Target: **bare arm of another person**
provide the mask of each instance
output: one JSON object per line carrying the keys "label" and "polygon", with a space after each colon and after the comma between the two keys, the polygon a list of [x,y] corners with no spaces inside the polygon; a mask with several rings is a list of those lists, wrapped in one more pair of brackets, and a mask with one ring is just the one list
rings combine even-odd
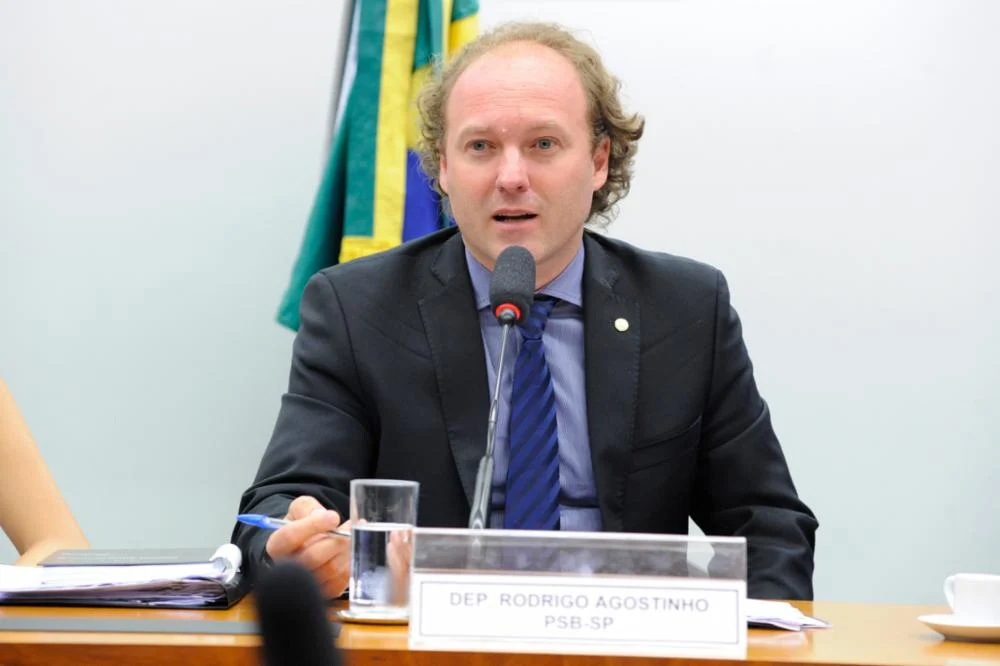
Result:
{"label": "bare arm of another person", "polygon": [[15,563],[21,565],[34,565],[56,550],[63,548],[88,548],[87,541],[60,492],[38,448],[5,383],[0,379],[0,526],[13,543],[21,556]]}

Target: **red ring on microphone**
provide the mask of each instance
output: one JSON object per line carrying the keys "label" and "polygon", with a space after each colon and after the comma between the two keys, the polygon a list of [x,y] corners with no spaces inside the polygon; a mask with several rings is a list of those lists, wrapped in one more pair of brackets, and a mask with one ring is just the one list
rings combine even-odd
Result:
{"label": "red ring on microphone", "polygon": [[515,321],[520,321],[522,317],[522,314],[519,308],[515,305],[511,303],[502,303],[495,308],[495,316],[498,318],[504,314],[509,312],[514,314]]}

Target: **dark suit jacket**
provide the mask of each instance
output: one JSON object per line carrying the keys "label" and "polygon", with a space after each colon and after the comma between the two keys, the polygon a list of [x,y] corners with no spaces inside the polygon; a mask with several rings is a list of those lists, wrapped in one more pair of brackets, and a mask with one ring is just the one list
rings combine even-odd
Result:
{"label": "dark suit jacket", "polygon": [[[720,271],[688,259],[643,251],[625,243],[586,232],[583,290],[588,425],[599,505],[605,531],[687,534],[689,515],[708,535],[747,536],[749,595],[764,598],[811,599],[815,518],[797,496],[764,401],[757,391],[739,320],[730,303],[727,285]],[[347,516],[349,480],[368,476],[419,480],[419,525],[466,527],[478,462],[485,449],[489,397],[485,353],[461,236],[450,228],[384,253],[323,270],[311,279],[304,292],[287,393],[283,397],[274,433],[252,486],[243,495],[239,511],[283,516],[291,498],[309,494]],[[268,533],[237,525],[233,540],[243,548],[251,577],[261,562]],[[615,330],[617,317],[629,321],[627,332]]]}

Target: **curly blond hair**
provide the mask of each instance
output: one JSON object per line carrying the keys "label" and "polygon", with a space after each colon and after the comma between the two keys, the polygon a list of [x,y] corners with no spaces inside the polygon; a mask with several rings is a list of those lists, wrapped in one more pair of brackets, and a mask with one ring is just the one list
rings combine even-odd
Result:
{"label": "curly blond hair", "polygon": [[420,139],[418,145],[422,167],[437,192],[447,199],[439,184],[440,162],[445,133],[445,110],[449,96],[457,80],[473,61],[496,48],[514,42],[533,42],[550,48],[569,60],[577,70],[587,98],[593,149],[606,137],[610,140],[607,182],[593,196],[588,222],[603,227],[613,219],[617,204],[629,191],[638,139],[642,136],[645,122],[641,115],[625,113],[619,95],[621,84],[605,67],[597,51],[577,38],[564,28],[556,24],[536,22],[513,22],[496,27],[465,46],[445,67],[439,67],[437,75],[430,78],[418,97]]}

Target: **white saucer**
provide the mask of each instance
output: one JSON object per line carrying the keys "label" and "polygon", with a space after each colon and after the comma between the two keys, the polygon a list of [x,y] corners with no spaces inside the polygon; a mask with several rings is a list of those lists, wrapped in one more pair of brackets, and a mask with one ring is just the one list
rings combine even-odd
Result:
{"label": "white saucer", "polygon": [[924,615],[917,618],[921,622],[935,630],[950,640],[984,642],[1000,642],[1000,624],[992,623],[987,624],[975,623],[960,619],[953,614],[936,614],[932,615]]}
{"label": "white saucer", "polygon": [[335,617],[343,622],[366,624],[389,625],[405,625],[409,623],[408,617],[400,617],[374,616],[363,614],[358,614],[348,609],[342,609],[335,612]]}

